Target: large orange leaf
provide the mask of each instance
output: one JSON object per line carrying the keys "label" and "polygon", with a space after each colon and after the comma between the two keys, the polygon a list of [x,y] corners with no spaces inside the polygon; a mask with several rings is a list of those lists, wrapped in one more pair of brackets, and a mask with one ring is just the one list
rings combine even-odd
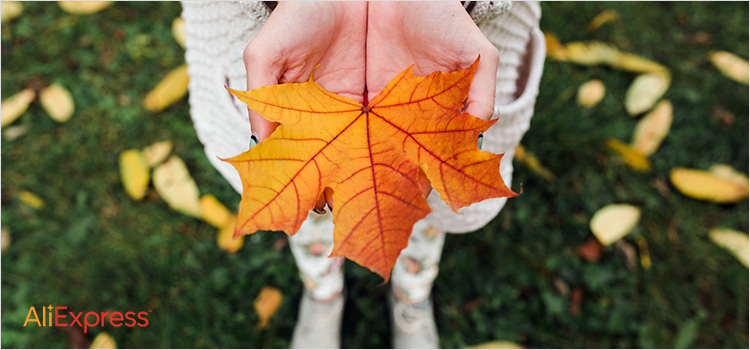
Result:
{"label": "large orange leaf", "polygon": [[246,92],[229,90],[266,119],[281,124],[270,137],[241,155],[226,160],[236,168],[242,178],[243,191],[235,237],[261,230],[281,230],[293,236],[327,187],[333,190],[334,228],[334,249],[330,256],[344,256],[379,274],[387,280],[401,250],[405,248],[414,223],[426,216],[430,210],[417,182],[420,168],[424,171],[434,188],[454,211],[473,203],[489,198],[518,195],[506,187],[499,173],[501,156],[478,150],[477,136],[496,122],[485,121],[461,112],[479,60],[465,70],[449,73],[435,72],[426,77],[414,76],[411,67],[397,76],[365,106],[351,99],[328,92],[310,78],[307,83],[269,86]]}

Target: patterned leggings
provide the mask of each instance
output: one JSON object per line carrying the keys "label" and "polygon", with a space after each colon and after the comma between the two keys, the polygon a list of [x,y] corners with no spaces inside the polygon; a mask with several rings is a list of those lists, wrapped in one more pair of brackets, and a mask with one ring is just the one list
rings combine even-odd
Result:
{"label": "patterned leggings", "polygon": [[[328,300],[339,294],[344,288],[343,257],[328,257],[333,248],[333,226],[331,213],[321,215],[311,212],[299,231],[289,239],[291,249],[299,269],[301,278],[305,287],[316,300]],[[433,282],[438,273],[438,265],[441,255],[445,237],[445,233],[430,226],[423,220],[415,224],[408,246],[401,253],[392,271],[391,283],[394,294],[399,300],[409,303],[417,303],[429,297]]]}

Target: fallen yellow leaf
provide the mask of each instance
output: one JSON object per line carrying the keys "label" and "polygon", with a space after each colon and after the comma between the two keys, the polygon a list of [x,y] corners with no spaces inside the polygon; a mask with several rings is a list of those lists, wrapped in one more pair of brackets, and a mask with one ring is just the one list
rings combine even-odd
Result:
{"label": "fallen yellow leaf", "polygon": [[635,238],[635,240],[639,247],[639,251],[641,266],[647,271],[652,265],[648,246],[648,242],[643,236],[639,236]]}
{"label": "fallen yellow leaf", "polygon": [[639,221],[641,212],[640,209],[634,206],[625,204],[610,204],[600,209],[595,213],[590,222],[590,228],[592,232],[602,245],[607,246],[619,240],[631,231]]}
{"label": "fallen yellow leaf", "polygon": [[604,10],[592,19],[592,21],[588,24],[587,29],[588,32],[594,31],[601,27],[604,24],[611,22],[619,21],[621,16],[619,12],[612,10]]}
{"label": "fallen yellow leaf", "polygon": [[244,236],[240,236],[235,239],[234,237],[235,227],[237,219],[236,215],[231,214],[227,221],[220,229],[217,236],[217,244],[219,248],[230,253],[234,253],[242,247],[244,239]]}
{"label": "fallen yellow leaf", "polygon": [[580,106],[587,108],[591,108],[598,104],[602,100],[605,95],[606,89],[604,85],[601,80],[597,79],[593,79],[581,85],[578,90],[577,97],[577,101]]}
{"label": "fallen yellow leaf", "polygon": [[171,141],[161,141],[153,144],[144,148],[143,151],[146,161],[149,167],[153,167],[164,161],[170,153],[172,149],[173,145]]}
{"label": "fallen yellow leaf", "polygon": [[747,267],[749,266],[750,252],[750,241],[747,234],[745,233],[729,229],[715,228],[709,232],[710,239],[719,246],[731,252],[743,265]]}
{"label": "fallen yellow leaf", "polygon": [[741,83],[748,85],[748,79],[750,79],[750,67],[748,61],[734,54],[724,51],[713,51],[709,53],[709,59],[720,72],[727,77]]}
{"label": "fallen yellow leaf", "polygon": [[641,73],[655,73],[668,74],[668,69],[664,66],[656,62],[631,53],[623,52],[611,45],[598,41],[572,42],[565,45],[560,44],[556,37],[550,34],[546,39],[548,45],[553,45],[553,55],[548,52],[548,56],[560,60],[564,60],[583,65],[608,65],[614,68],[629,71]]}
{"label": "fallen yellow leaf", "polygon": [[564,46],[560,42],[556,35],[552,33],[544,32],[545,41],[546,45],[546,49],[547,57],[560,61],[566,61],[566,52]]}
{"label": "fallen yellow leaf", "polygon": [[173,20],[172,27],[172,32],[175,39],[178,44],[184,48],[185,46],[186,35],[185,28],[185,23],[183,17],[178,17]]}
{"label": "fallen yellow leaf", "polygon": [[153,173],[153,183],[157,192],[164,201],[173,209],[179,212],[199,218],[202,218],[198,187],[190,175],[187,168],[182,160],[176,156],[172,156],[168,160],[157,167]]}
{"label": "fallen yellow leaf", "polygon": [[30,192],[26,191],[21,191],[18,197],[22,202],[31,207],[38,210],[43,208],[45,204],[43,200],[38,196]]}
{"label": "fallen yellow leaf", "polygon": [[3,137],[8,141],[12,141],[24,135],[28,132],[28,126],[24,125],[19,125],[15,126],[11,126],[2,128]]}
{"label": "fallen yellow leaf", "polygon": [[514,159],[525,164],[530,170],[543,178],[547,180],[553,180],[555,176],[552,172],[541,164],[536,156],[532,152],[527,152],[523,146],[519,144],[515,149],[515,155]]}
{"label": "fallen yellow leaf", "polygon": [[90,346],[90,349],[117,349],[117,345],[114,339],[106,332],[101,332],[95,337]]}
{"label": "fallen yellow leaf", "polygon": [[615,60],[619,54],[619,51],[614,47],[606,43],[595,41],[590,41],[586,42],[572,42],[565,45],[565,57],[571,62],[583,65],[593,65],[609,63]]}
{"label": "fallen yellow leaf", "polygon": [[276,312],[280,306],[283,300],[283,295],[279,289],[272,287],[263,287],[260,293],[256,298],[254,302],[254,307],[259,317],[259,321],[256,327],[259,329],[263,329],[268,325],[268,321]]}
{"label": "fallen yellow leaf", "polygon": [[211,194],[205,194],[200,199],[201,210],[204,220],[210,224],[218,228],[223,228],[229,220],[233,219],[233,214],[220,202]]}
{"label": "fallen yellow leaf", "polygon": [[19,1],[2,1],[0,4],[0,22],[4,23],[13,19],[21,15],[23,11],[23,4]]}
{"label": "fallen yellow leaf", "polygon": [[662,72],[660,73],[648,73],[639,75],[633,82],[628,89],[625,96],[625,108],[630,115],[636,115],[647,111],[652,108],[657,101],[662,97],[669,87],[671,82],[671,77],[668,73]]}
{"label": "fallen yellow leaf", "polygon": [[36,96],[36,94],[33,89],[27,88],[3,101],[0,108],[0,126],[3,127],[12,123],[25,112],[30,104]]}
{"label": "fallen yellow leaf", "polygon": [[40,91],[39,98],[43,108],[53,120],[62,123],[68,121],[73,114],[75,107],[74,101],[69,91],[63,87],[58,85],[52,85]]}
{"label": "fallen yellow leaf", "polygon": [[635,128],[631,145],[632,148],[646,156],[653,154],[657,149],[669,131],[673,117],[673,108],[671,102],[667,100],[663,100],[650,112],[639,121]]}
{"label": "fallen yellow leaf", "polygon": [[484,343],[467,347],[466,349],[524,349],[524,347],[513,342],[505,341],[492,341]]}
{"label": "fallen yellow leaf", "polygon": [[170,72],[165,78],[161,80],[153,90],[148,93],[144,100],[143,104],[146,109],[152,111],[159,111],[164,109],[184,96],[188,90],[189,77],[187,71],[187,65],[183,64]]}
{"label": "fallen yellow leaf", "polygon": [[664,66],[656,62],[631,53],[619,52],[615,59],[609,63],[613,68],[640,73],[657,73],[668,74],[669,70]]}
{"label": "fallen yellow leaf", "polygon": [[643,172],[651,169],[651,163],[645,155],[616,139],[607,139],[607,146],[618,153],[626,164],[635,170]]}
{"label": "fallen yellow leaf", "polygon": [[121,180],[126,191],[134,200],[140,200],[145,196],[150,178],[149,167],[142,152],[136,149],[132,149],[121,152],[119,160],[120,174]]}
{"label": "fallen yellow leaf", "polygon": [[65,11],[72,14],[92,14],[101,11],[109,6],[114,2],[110,1],[60,1],[59,6]]}
{"label": "fallen yellow leaf", "polygon": [[750,180],[747,175],[735,170],[730,166],[726,164],[714,164],[709,168],[709,172],[719,177],[730,181],[743,187],[750,187]]}
{"label": "fallen yellow leaf", "polygon": [[674,186],[681,192],[686,195],[694,198],[722,203],[731,203],[740,201],[748,197],[749,189],[746,182],[742,183],[738,183],[735,179],[728,179],[725,174],[718,174],[701,170],[682,168],[676,168],[671,171],[670,179]]}
{"label": "fallen yellow leaf", "polygon": [[2,227],[1,231],[0,246],[0,252],[5,252],[10,246],[11,242],[11,238],[9,230],[5,227]]}

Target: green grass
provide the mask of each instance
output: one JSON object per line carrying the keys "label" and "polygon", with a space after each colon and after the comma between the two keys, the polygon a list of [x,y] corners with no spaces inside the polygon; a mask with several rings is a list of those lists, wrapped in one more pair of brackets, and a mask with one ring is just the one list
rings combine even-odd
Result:
{"label": "green grass", "polygon": [[[558,177],[548,182],[517,162],[512,187],[525,189],[486,227],[472,234],[448,236],[434,295],[437,320],[443,347],[461,347],[493,340],[511,340],[528,347],[695,347],[748,348],[748,270],[729,254],[709,241],[707,232],[717,226],[748,232],[748,202],[724,205],[688,199],[669,184],[669,170],[679,166],[706,169],[713,163],[725,163],[748,173],[748,87],[722,77],[706,58],[709,50],[724,50],[748,57],[748,3],[724,3],[544,3],[542,29],[557,34],[563,42],[597,39],[663,63],[672,70],[673,82],[666,96],[674,105],[674,120],[670,134],[652,158],[654,169],[642,175],[626,167],[603,146],[607,137],[629,141],[637,119],[628,117],[623,105],[625,91],[636,75],[603,67],[585,67],[550,61],[546,63],[536,113],[522,144]],[[282,233],[262,233],[250,236],[239,253],[230,256],[216,247],[214,227],[174,212],[152,190],[142,202],[131,201],[119,183],[118,153],[166,139],[174,141],[176,154],[183,158],[203,193],[211,193],[232,208],[238,205],[239,197],[208,162],[193,130],[186,98],[159,114],[143,110],[140,100],[169,71],[183,62],[184,51],[172,39],[171,22],[181,11],[179,3],[118,3],[96,15],[73,16],[48,3],[26,3],[24,15],[2,26],[2,99],[26,88],[58,83],[72,90],[77,112],[67,124],[57,124],[35,103],[14,125],[28,126],[28,133],[13,141],[2,138],[2,226],[10,230],[13,242],[2,256],[2,347],[70,347],[67,328],[21,327],[30,306],[65,305],[77,311],[153,310],[146,328],[94,327],[86,337],[107,330],[121,347],[227,347],[287,347],[295,321],[301,287],[289,249],[272,250]],[[347,261],[348,298],[342,345],[359,348],[390,347],[384,284],[379,277]],[[638,251],[637,236],[646,239],[653,267],[630,270],[615,247],[606,248],[599,262],[585,262],[574,251],[591,237],[587,222],[598,208],[613,202],[636,204],[644,210],[640,223],[624,241]],[[264,285],[282,289],[285,300],[266,330],[256,332],[252,302]],[[603,80],[608,94],[597,107],[585,111],[574,103],[577,86],[593,77]],[[622,19],[587,34],[585,25],[600,11],[610,8],[621,13]],[[582,293],[579,315],[570,314],[571,300],[555,287],[555,279]],[[42,210],[31,209],[17,198],[24,189],[38,194],[47,203]],[[719,106],[735,115],[734,125],[726,126],[713,115]],[[697,33],[706,33],[710,43],[692,41]],[[656,190],[659,182],[667,184],[666,193]]]}

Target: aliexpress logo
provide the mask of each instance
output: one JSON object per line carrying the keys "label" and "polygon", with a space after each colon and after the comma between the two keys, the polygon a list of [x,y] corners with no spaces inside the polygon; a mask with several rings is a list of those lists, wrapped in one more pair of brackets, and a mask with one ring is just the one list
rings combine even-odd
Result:
{"label": "aliexpress logo", "polygon": [[30,323],[36,323],[38,327],[71,327],[75,325],[81,326],[86,334],[88,327],[93,327],[99,325],[104,326],[107,324],[117,328],[122,326],[129,327],[147,327],[149,323],[147,317],[152,310],[137,312],[132,311],[124,312],[117,311],[111,312],[107,311],[101,312],[77,312],[67,311],[68,306],[54,306],[50,305],[46,307],[41,307],[41,312],[42,316],[41,321],[34,306],[31,306],[29,312],[23,325],[25,327]]}

